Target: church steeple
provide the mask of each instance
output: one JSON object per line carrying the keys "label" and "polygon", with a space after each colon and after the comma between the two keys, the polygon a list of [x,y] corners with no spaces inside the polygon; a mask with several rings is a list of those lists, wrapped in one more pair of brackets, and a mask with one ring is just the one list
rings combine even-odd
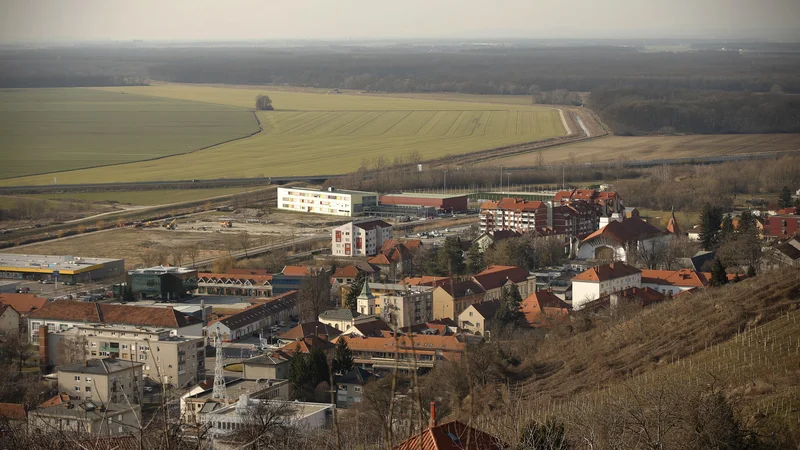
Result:
{"label": "church steeple", "polygon": [[369,286],[369,282],[368,278],[365,278],[363,286],[361,292],[357,298],[358,299],[373,299],[374,297],[371,293]]}
{"label": "church steeple", "polygon": [[667,231],[674,235],[680,235],[681,233],[677,220],[674,213],[674,207],[673,207],[671,212],[671,216],[669,222],[667,226]]}

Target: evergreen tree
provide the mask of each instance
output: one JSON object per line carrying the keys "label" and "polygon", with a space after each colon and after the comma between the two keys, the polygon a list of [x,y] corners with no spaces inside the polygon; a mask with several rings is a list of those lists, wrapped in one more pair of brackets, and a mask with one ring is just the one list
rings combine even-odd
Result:
{"label": "evergreen tree", "polygon": [[720,243],[721,226],[722,222],[723,214],[720,208],[705,204],[701,212],[701,225],[702,229],[700,235],[700,240],[701,244],[705,250],[716,250]]}
{"label": "evergreen tree", "polygon": [[724,266],[720,258],[715,258],[712,269],[711,273],[711,277],[710,284],[713,286],[721,286],[727,284],[728,280],[726,271]]}
{"label": "evergreen tree", "polygon": [[314,399],[314,391],[319,383],[329,381],[329,376],[327,360],[324,353],[318,349],[314,349],[309,353],[295,352],[290,360],[289,373],[289,380],[293,395],[295,399],[303,401],[310,401]]}
{"label": "evergreen tree", "polygon": [[437,260],[439,268],[439,272],[450,276],[463,274],[467,268],[463,258],[460,238],[451,236],[446,238],[443,244],[437,253]]}
{"label": "evergreen tree", "polygon": [[485,267],[483,259],[483,255],[481,251],[480,246],[475,241],[471,246],[468,252],[467,259],[467,269],[468,273],[474,274],[482,271]]}
{"label": "evergreen tree", "polygon": [[734,237],[734,228],[732,218],[730,214],[726,214],[723,218],[721,225],[720,236],[719,240],[722,243],[726,242]]}
{"label": "evergreen tree", "polygon": [[792,207],[793,202],[792,199],[792,194],[790,189],[788,186],[784,186],[780,192],[778,202],[779,208],[787,208]]}
{"label": "evergreen tree", "polygon": [[357,299],[360,294],[366,279],[366,275],[363,271],[359,271],[354,281],[351,283],[350,288],[345,298],[345,306],[349,309],[353,311],[357,311]]}
{"label": "evergreen tree", "polygon": [[352,353],[345,339],[339,339],[336,345],[334,357],[332,364],[332,369],[335,374],[345,374],[354,368],[354,361]]}
{"label": "evergreen tree", "polygon": [[500,301],[500,306],[495,315],[495,322],[502,327],[515,324],[522,316],[522,315],[519,309],[522,299],[518,289],[516,285],[511,285],[510,287],[502,289],[502,293]]}
{"label": "evergreen tree", "polygon": [[740,216],[739,223],[737,230],[738,233],[743,234],[753,232],[757,232],[756,225],[756,219],[754,215],[749,211],[743,211]]}

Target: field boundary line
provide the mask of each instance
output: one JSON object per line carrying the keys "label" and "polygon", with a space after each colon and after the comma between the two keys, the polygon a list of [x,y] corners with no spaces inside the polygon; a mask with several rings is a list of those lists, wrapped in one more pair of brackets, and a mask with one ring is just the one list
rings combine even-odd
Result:
{"label": "field boundary line", "polygon": [[[563,109],[560,108],[558,109],[562,123],[562,124],[566,132],[566,135],[572,135],[572,133],[571,129],[567,123],[565,115]],[[587,137],[590,137],[589,133],[587,133]]]}

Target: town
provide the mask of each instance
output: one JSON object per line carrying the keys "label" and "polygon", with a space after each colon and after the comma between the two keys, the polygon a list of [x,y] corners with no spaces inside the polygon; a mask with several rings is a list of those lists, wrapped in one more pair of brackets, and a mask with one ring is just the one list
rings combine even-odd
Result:
{"label": "town", "polygon": [[[28,433],[73,432],[87,439],[112,438],[117,442],[141,442],[144,421],[157,420],[174,429],[170,438],[198,448],[238,448],[245,441],[264,437],[252,435],[251,418],[285,417],[299,441],[330,430],[335,418],[376,414],[374,402],[392,382],[390,404],[412,401],[418,380],[440,375],[446,366],[461,366],[478,349],[500,341],[537,342],[589,321],[602,321],[690,298],[772,272],[800,266],[798,193],[783,192],[778,208],[761,207],[726,213],[709,204],[696,224],[682,222],[672,210],[664,228],[656,225],[606,184],[598,188],[468,194],[379,193],[337,189],[278,187],[276,209],[310,216],[319,214],[341,216],[351,221],[329,229],[329,248],[301,264],[287,265],[277,272],[236,267],[219,273],[191,266],[163,265],[126,270],[124,260],[61,255],[0,254],[0,330],[3,334],[0,350],[14,371],[38,375],[22,377],[6,374],[20,402],[0,404],[4,434],[25,429]],[[460,421],[440,426],[489,442],[497,439]],[[422,421],[407,408],[386,425],[397,431]],[[438,429],[434,399],[427,413],[428,434]],[[408,224],[425,223],[431,231],[411,234]],[[413,449],[422,434],[397,447]]]}

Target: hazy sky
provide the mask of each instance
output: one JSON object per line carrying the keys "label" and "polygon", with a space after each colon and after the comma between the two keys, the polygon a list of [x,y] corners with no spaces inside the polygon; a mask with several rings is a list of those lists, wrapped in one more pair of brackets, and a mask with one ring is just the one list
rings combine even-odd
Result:
{"label": "hazy sky", "polygon": [[800,0],[456,0],[89,0],[0,0],[0,41],[169,39],[174,40],[216,40],[302,38],[413,38],[450,37],[526,37],[545,38],[710,36],[792,34],[796,38],[800,32]]}

